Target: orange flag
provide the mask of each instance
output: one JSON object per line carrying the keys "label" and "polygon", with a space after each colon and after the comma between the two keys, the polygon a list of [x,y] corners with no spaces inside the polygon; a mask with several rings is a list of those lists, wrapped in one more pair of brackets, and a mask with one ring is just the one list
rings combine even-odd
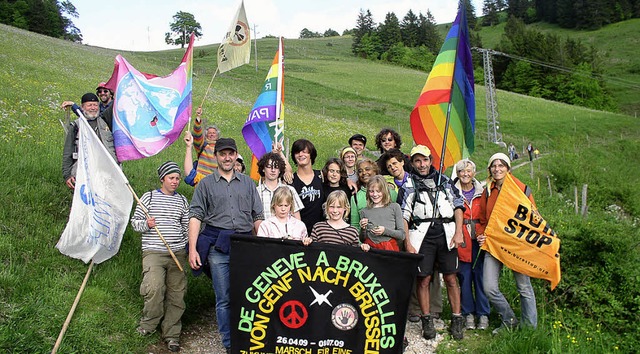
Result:
{"label": "orange flag", "polygon": [[536,206],[522,191],[508,173],[504,182],[485,230],[486,240],[482,248],[511,269],[531,277],[550,280],[552,290],[556,287],[561,278],[559,247],[560,249],[560,240],[539,213]]}

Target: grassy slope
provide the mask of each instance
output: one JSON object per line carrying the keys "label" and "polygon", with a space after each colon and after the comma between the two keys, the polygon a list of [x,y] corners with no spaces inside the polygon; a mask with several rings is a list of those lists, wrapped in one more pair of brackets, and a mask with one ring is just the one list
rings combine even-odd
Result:
{"label": "grassy slope", "polygon": [[[621,111],[634,115],[640,114],[640,104],[637,99],[640,89],[640,58],[637,54],[637,49],[640,44],[640,19],[633,19],[612,24],[595,31],[579,31],[561,28],[556,25],[544,23],[536,23],[529,26],[544,33],[551,32],[563,38],[567,37],[580,40],[587,45],[593,45],[601,55],[603,60],[602,64],[607,81],[607,85],[615,102]],[[504,31],[505,23],[490,27],[482,27],[480,33],[484,48],[495,48],[499,42]]]}
{"label": "grassy slope", "polygon": [[[61,181],[60,163],[63,135],[58,119],[63,119],[63,113],[57,107],[62,100],[78,98],[110,75],[115,51],[73,44],[0,25],[0,80],[4,86],[0,93],[0,153],[5,183],[2,194],[3,207],[0,211],[0,317],[0,350],[20,352],[44,352],[51,349],[87,268],[82,262],[62,256],[54,247],[66,223],[71,195]],[[381,126],[390,126],[399,130],[405,139],[404,151],[411,146],[408,115],[426,79],[426,73],[355,59],[349,56],[350,41],[344,38],[286,41],[286,103],[287,137],[292,140],[302,137],[310,138],[321,151],[315,167],[321,168],[323,160],[345,144],[348,137],[356,130],[372,139]],[[141,351],[150,341],[132,335],[143,303],[138,293],[140,265],[139,236],[128,229],[118,256],[96,267],[63,343],[62,352]],[[504,140],[517,142],[519,146],[531,141],[545,153],[560,149],[577,155],[586,145],[599,152],[598,166],[613,171],[616,165],[607,165],[611,146],[623,145],[629,150],[638,151],[639,122],[627,116],[593,111],[507,93],[498,92]],[[224,135],[241,140],[240,128],[259,91],[276,48],[276,40],[261,40],[259,44],[259,72],[252,66],[245,66],[216,77],[204,106],[206,116],[220,126]],[[124,171],[139,194],[156,186],[155,168],[166,159],[182,162],[184,147],[178,142],[157,157],[125,163]],[[158,74],[168,74],[177,64],[182,54],[176,50],[172,52],[123,54],[138,70]],[[199,105],[215,67],[212,47],[196,48],[196,55],[204,51],[205,56],[195,59],[194,103]],[[199,307],[211,305],[211,292],[206,280],[191,278],[185,322],[187,326],[197,315]],[[477,86],[477,150],[473,157],[480,165],[499,148],[485,142],[484,90]],[[585,162],[585,180],[577,176],[576,183],[597,182],[599,173]],[[621,171],[620,180],[635,181],[639,172],[636,164]],[[628,182],[631,196],[638,200],[638,182]],[[551,158],[538,165],[538,169],[552,167]],[[192,190],[182,185],[179,190],[190,198]],[[248,157],[248,148],[241,146],[241,153]],[[516,174],[527,181],[527,174],[523,171]],[[637,217],[639,211],[629,207]]]}

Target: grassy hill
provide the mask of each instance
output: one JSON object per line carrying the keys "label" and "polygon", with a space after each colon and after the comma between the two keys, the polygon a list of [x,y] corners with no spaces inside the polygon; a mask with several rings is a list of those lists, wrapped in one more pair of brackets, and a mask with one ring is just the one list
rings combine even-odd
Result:
{"label": "grassy hill", "polygon": [[[593,31],[566,29],[547,23],[535,23],[527,26],[545,33],[551,32],[563,38],[567,37],[580,40],[587,45],[593,45],[598,51],[602,58],[602,65],[604,69],[604,76],[610,93],[621,112],[636,116],[640,113],[640,103],[637,98],[640,93],[640,58],[637,54],[637,49],[640,44],[640,19],[632,19],[604,26],[600,29]],[[482,27],[480,33],[484,48],[496,48],[504,32],[505,22],[491,27]]]}
{"label": "grassy hill", "polygon": [[[585,340],[584,346],[595,352],[639,348],[630,327],[632,314],[638,312],[638,270],[637,221],[640,216],[640,164],[636,161],[640,145],[640,122],[633,117],[585,109],[504,92],[497,93],[503,138],[521,148],[529,142],[540,148],[544,157],[534,163],[531,176],[528,167],[514,171],[517,176],[533,187],[541,211],[563,239],[563,282],[553,294],[542,281],[535,281],[541,311],[540,332],[532,339],[522,339],[541,351],[578,352],[567,336]],[[116,51],[74,44],[0,25],[0,152],[4,185],[1,193],[0,226],[0,350],[7,352],[50,352],[88,267],[81,262],[62,255],[54,247],[67,221],[72,196],[62,181],[60,168],[63,140],[61,101],[78,99],[110,76]],[[314,142],[319,151],[316,168],[345,144],[354,131],[365,134],[371,142],[381,127],[388,126],[398,130],[404,138],[403,150],[407,153],[412,144],[408,118],[426,78],[425,73],[350,57],[350,41],[343,38],[286,41],[286,137],[292,141],[304,137]],[[133,334],[143,305],[138,290],[140,279],[140,237],[128,228],[118,255],[95,267],[60,352],[141,352],[155,339],[141,338]],[[258,40],[258,72],[253,63],[216,77],[204,104],[204,118],[219,125],[223,135],[238,140],[242,155],[250,156],[239,131],[259,92],[276,48],[276,39]],[[165,160],[183,161],[184,147],[179,141],[157,156],[124,164],[123,170],[138,195],[157,186],[156,167]],[[181,50],[152,53],[120,53],[140,71],[165,75],[173,70],[182,56]],[[199,105],[215,69],[215,46],[196,47],[194,65],[194,106]],[[484,87],[476,86],[476,151],[472,157],[477,162],[482,178],[487,157],[502,149],[486,141]],[[212,306],[212,292],[206,279],[190,277],[184,326],[197,321],[201,308]],[[516,335],[497,341],[486,337],[450,344],[448,348],[501,352],[506,347],[489,347],[519,340]],[[573,185],[589,184],[589,222],[574,215],[572,201]],[[557,314],[555,304],[567,304],[581,300],[584,311],[572,310],[576,316]],[[600,335],[589,345],[585,329],[596,331],[596,320],[605,324]],[[587,251],[600,252],[578,269],[571,268]],[[183,184],[178,190],[190,198],[193,190]],[[547,176],[552,184],[552,195],[546,190]],[[564,329],[556,329],[553,321],[562,321]],[[632,299],[624,301],[620,292]]]}

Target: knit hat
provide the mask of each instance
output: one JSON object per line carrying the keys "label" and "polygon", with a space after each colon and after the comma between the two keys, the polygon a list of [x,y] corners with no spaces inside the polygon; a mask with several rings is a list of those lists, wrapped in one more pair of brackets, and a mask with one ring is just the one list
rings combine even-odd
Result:
{"label": "knit hat", "polygon": [[490,168],[492,164],[495,160],[503,160],[507,165],[510,170],[511,168],[511,162],[509,158],[506,154],[502,153],[496,153],[490,157],[489,162],[487,168]]}
{"label": "knit hat", "polygon": [[87,93],[83,95],[81,99],[81,103],[83,104],[86,102],[99,102],[99,100],[97,96],[93,93]]}
{"label": "knit hat", "polygon": [[417,154],[420,154],[426,157],[429,157],[431,154],[431,152],[429,148],[423,145],[416,145],[418,146],[414,146],[411,150],[410,155],[412,157]]}
{"label": "knit hat", "polygon": [[172,173],[176,173],[181,174],[181,171],[179,167],[175,162],[171,161],[166,161],[168,162],[163,163],[157,170],[160,180],[161,180],[167,175]]}
{"label": "knit hat", "polygon": [[357,154],[355,150],[353,148],[349,147],[344,147],[346,148],[343,148],[340,154],[340,158],[343,159],[345,154],[350,152],[357,156]]}

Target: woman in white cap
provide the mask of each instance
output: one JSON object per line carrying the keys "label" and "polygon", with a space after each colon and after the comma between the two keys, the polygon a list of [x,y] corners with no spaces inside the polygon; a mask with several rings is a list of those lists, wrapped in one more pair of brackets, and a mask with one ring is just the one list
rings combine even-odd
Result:
{"label": "woman in white cap", "polygon": [[[503,153],[496,153],[489,159],[488,168],[490,176],[490,181],[482,195],[479,202],[481,208],[480,221],[477,227],[478,234],[477,239],[481,247],[487,238],[484,232],[506,176],[510,174],[511,162],[508,156]],[[484,290],[491,304],[501,316],[502,324],[492,332],[496,334],[505,329],[509,330],[515,328],[519,323],[511,307],[499,288],[499,278],[503,264],[489,253],[485,253],[483,276],[483,284]],[[522,320],[522,324],[537,328],[537,312],[535,294],[529,276],[517,272],[512,270],[520,297]],[[514,181],[530,200],[534,201],[529,188],[512,175],[511,177]]]}

